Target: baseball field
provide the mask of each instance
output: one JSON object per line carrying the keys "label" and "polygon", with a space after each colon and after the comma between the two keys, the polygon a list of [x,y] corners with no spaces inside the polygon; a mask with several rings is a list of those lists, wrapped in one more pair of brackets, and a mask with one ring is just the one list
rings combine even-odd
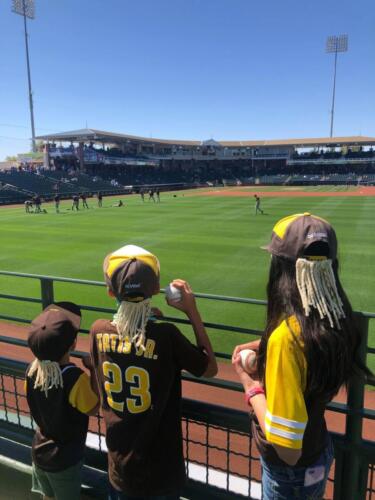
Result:
{"label": "baseball field", "polygon": [[[23,206],[0,207],[1,247],[0,270],[49,275],[102,281],[102,260],[107,253],[126,244],[136,244],[144,247],[157,255],[161,264],[161,287],[166,286],[174,277],[189,280],[195,292],[259,299],[264,299],[270,256],[259,247],[268,242],[273,226],[278,219],[292,213],[309,212],[324,217],[332,223],[337,232],[342,281],[355,309],[375,312],[375,188],[355,187],[326,187],[317,188],[276,187],[250,188],[244,187],[212,188],[172,193],[161,193],[161,203],[142,201],[139,195],[123,196],[124,207],[114,206],[119,198],[104,198],[102,208],[98,208],[96,200],[88,200],[89,209],[72,212],[71,201],[62,201],[58,215],[52,203],[42,205],[47,213],[26,214]],[[261,328],[264,322],[265,307],[210,300],[199,299],[198,303],[205,321],[250,328]],[[114,307],[114,303],[106,295],[104,288],[57,283],[55,287],[55,300],[75,300],[79,304]],[[40,297],[39,281],[0,276],[0,292],[28,297]],[[40,311],[40,305],[0,299],[0,313],[31,318]],[[235,333],[209,330],[215,349],[229,354],[235,345],[249,337]],[[164,297],[160,295],[154,299],[155,306],[161,308],[166,316],[182,317],[179,313],[165,304]],[[260,196],[264,215],[254,215],[254,192]],[[97,317],[98,313],[84,312],[84,324],[86,328]],[[375,346],[375,323],[370,330],[370,346]],[[369,365],[375,368],[375,360],[369,359]]]}

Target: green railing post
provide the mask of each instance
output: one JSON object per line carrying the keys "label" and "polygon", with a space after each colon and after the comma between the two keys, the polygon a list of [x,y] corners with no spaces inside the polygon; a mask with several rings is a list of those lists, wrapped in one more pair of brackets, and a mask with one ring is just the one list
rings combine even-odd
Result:
{"label": "green railing post", "polygon": [[40,280],[41,288],[41,292],[42,306],[43,310],[45,308],[49,305],[54,302],[54,293],[53,280],[51,279],[41,278]]}
{"label": "green railing post", "polygon": [[[342,479],[340,500],[364,500],[366,493],[366,481],[363,481],[364,474],[362,469],[368,465],[361,457],[361,446],[363,442],[362,436],[363,418],[362,413],[364,406],[365,378],[364,374],[358,373],[353,376],[349,382],[348,391],[347,404],[349,412],[346,419],[346,426],[345,439],[346,445],[344,455],[342,474]],[[357,323],[361,333],[361,341],[358,352],[358,359],[364,364],[366,364],[369,319],[360,314],[356,314]]]}

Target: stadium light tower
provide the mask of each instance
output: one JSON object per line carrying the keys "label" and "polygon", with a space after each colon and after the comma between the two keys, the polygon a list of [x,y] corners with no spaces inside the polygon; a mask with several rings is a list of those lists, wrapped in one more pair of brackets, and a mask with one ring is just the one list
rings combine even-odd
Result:
{"label": "stadium light tower", "polygon": [[31,123],[32,139],[32,149],[35,153],[36,150],[35,133],[34,119],[33,102],[33,98],[31,82],[31,76],[29,54],[28,40],[27,25],[27,18],[34,19],[35,15],[34,0],[12,0],[12,11],[17,14],[22,15],[24,20],[24,26],[25,46],[26,50],[27,70],[28,79],[29,101]]}
{"label": "stadium light tower", "polygon": [[337,56],[339,52],[348,52],[348,35],[344,34],[345,35],[333,36],[328,36],[326,44],[326,53],[335,53],[334,64],[334,77],[333,84],[332,103],[331,114],[330,137],[334,136],[333,135],[334,113],[335,103],[336,81]]}

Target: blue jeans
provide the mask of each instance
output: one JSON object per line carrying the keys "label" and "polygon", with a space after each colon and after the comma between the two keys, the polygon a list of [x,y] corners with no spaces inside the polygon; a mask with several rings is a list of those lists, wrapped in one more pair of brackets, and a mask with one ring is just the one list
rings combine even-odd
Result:
{"label": "blue jeans", "polygon": [[308,467],[276,466],[268,464],[261,459],[262,469],[262,500],[289,500],[293,499],[306,500],[314,500],[323,499],[329,471],[333,461],[333,447],[331,441],[322,454],[316,462]]}
{"label": "blue jeans", "polygon": [[110,484],[109,485],[109,493],[108,500],[177,500],[181,499],[179,494],[155,496],[146,496],[148,497],[143,496],[139,497],[129,496],[122,492],[118,491]]}

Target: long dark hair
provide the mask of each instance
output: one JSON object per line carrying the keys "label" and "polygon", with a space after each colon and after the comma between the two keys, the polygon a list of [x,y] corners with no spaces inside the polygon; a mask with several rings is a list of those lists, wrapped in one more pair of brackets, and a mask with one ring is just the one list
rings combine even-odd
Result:
{"label": "long dark hair", "polygon": [[[264,384],[267,359],[267,346],[268,340],[272,333],[282,321],[294,316],[300,325],[302,342],[296,342],[303,350],[307,364],[307,375],[305,396],[322,396],[330,401],[342,385],[346,384],[356,368],[368,370],[356,361],[356,354],[360,341],[360,332],[354,319],[352,308],[339,280],[337,259],[333,261],[332,265],[338,292],[343,304],[343,308],[346,317],[340,320],[341,329],[332,328],[327,319],[321,319],[317,310],[313,309],[306,318],[296,281],[296,267],[295,262],[282,257],[272,256],[267,289],[268,302],[266,328],[260,343],[258,359],[258,371],[260,379]],[[297,337],[288,324],[292,335]]]}

